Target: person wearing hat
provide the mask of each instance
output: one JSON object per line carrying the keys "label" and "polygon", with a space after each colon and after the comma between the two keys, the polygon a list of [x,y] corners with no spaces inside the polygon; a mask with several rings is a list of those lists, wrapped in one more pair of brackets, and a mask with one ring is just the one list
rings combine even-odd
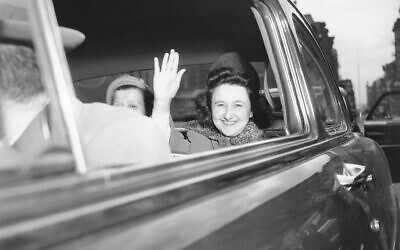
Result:
{"label": "person wearing hat", "polygon": [[206,83],[206,92],[198,95],[195,101],[197,113],[197,120],[186,123],[184,127],[188,130],[185,136],[174,136],[170,142],[172,152],[185,154],[199,152],[258,141],[271,136],[266,134],[258,127],[266,127],[271,121],[271,116],[272,110],[265,97],[259,93],[260,87],[259,79],[257,73],[251,65],[236,52],[229,52],[219,57],[212,66],[208,75]]}
{"label": "person wearing hat", "polygon": [[151,116],[153,108],[154,95],[153,92],[143,79],[136,77],[128,75],[122,75],[114,80],[107,89],[106,98],[107,104],[115,106],[123,106],[147,116]]}
{"label": "person wearing hat", "polygon": [[[0,149],[10,149],[19,156],[23,157],[29,162],[41,158],[42,153],[52,138],[46,131],[46,125],[50,125],[46,119],[50,98],[43,85],[28,23],[24,21],[12,22],[8,20],[2,21],[0,17],[0,24],[2,28],[0,32],[0,97],[4,135],[0,138],[5,147],[0,145]],[[90,170],[112,166],[131,165],[163,160],[171,159],[170,150],[168,143],[163,134],[153,120],[125,109],[100,103],[83,103],[75,97],[71,97],[73,115],[75,119],[87,166]],[[73,47],[79,45],[84,39],[83,35],[76,38],[75,34],[82,34],[74,31],[67,34],[60,29],[63,45],[69,44]]]}
{"label": "person wearing hat", "polygon": [[178,90],[181,79],[185,71],[185,68],[178,71],[179,57],[179,53],[172,48],[169,53],[165,53],[164,56],[161,67],[159,65],[158,58],[154,57],[154,74],[153,83],[155,91],[155,95],[149,86],[145,83],[143,79],[129,75],[122,75],[111,82],[106,92],[106,101],[109,105],[126,107],[133,111],[152,118],[164,134],[167,140],[169,140],[173,124],[170,114],[170,105]]}

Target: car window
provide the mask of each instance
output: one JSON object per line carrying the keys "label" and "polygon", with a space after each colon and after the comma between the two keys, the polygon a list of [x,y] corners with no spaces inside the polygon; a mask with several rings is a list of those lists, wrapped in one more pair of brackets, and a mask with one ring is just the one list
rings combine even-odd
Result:
{"label": "car window", "polygon": [[395,93],[384,96],[381,100],[374,110],[372,115],[372,119],[378,120],[379,119],[399,119],[400,117],[400,94],[396,94]]}
{"label": "car window", "polygon": [[[105,102],[105,93],[111,82],[120,76],[126,74],[142,78],[152,89],[153,73],[152,65],[143,63],[164,52],[157,49],[156,42],[162,42],[174,46],[180,54],[181,59],[180,68],[186,69],[178,92],[171,105],[171,114],[175,129],[183,133],[183,137],[188,138],[193,127],[192,124],[196,122],[198,112],[195,102],[196,98],[206,90],[206,79],[212,65],[217,58],[225,53],[236,52],[244,56],[255,70],[261,86],[255,92],[266,100],[263,102],[257,102],[258,106],[269,110],[261,120],[265,121],[256,124],[259,130],[255,131],[251,136],[259,136],[260,140],[273,139],[289,135],[285,119],[287,110],[283,105],[283,98],[286,94],[280,85],[276,81],[275,71],[271,70],[271,61],[263,43],[263,40],[253,14],[249,8],[245,10],[234,9],[243,16],[240,25],[251,27],[245,29],[250,39],[242,39],[242,36],[237,36],[237,28],[233,25],[223,23],[219,26],[210,26],[210,33],[199,27],[207,27],[210,20],[218,20],[217,16],[212,16],[208,20],[198,19],[188,20],[192,26],[198,27],[196,35],[189,31],[185,35],[175,34],[178,38],[173,38],[174,44],[169,37],[160,37],[161,41],[153,40],[149,41],[147,47],[140,41],[133,41],[129,38],[121,36],[117,43],[123,43],[123,46],[115,46],[113,41],[96,44],[96,46],[107,46],[98,51],[107,51],[107,58],[100,55],[93,56],[100,68],[107,66],[105,70],[87,77],[88,72],[96,68],[91,65],[88,71],[83,71],[86,63],[94,63],[94,59],[90,60],[82,56],[85,52],[87,57],[91,57],[90,51],[77,53],[72,53],[69,57],[72,73],[75,77],[74,85],[78,98],[85,102]],[[217,133],[212,135],[214,141],[227,140],[229,146],[241,145],[241,143],[229,141],[225,136],[221,136]],[[123,51],[133,51],[123,55],[116,49],[124,47]],[[222,6],[218,6],[216,13],[221,12],[226,14]],[[204,132],[197,127],[193,131],[199,133]],[[185,48],[188,44],[192,45],[190,49]],[[116,73],[104,74],[109,71],[113,71]],[[113,69],[114,65],[120,65],[120,67]],[[109,65],[109,60],[113,61],[113,65]],[[251,121],[255,121],[255,117],[251,117]],[[181,14],[175,12],[175,17]],[[164,12],[162,16],[170,14]],[[185,17],[191,13],[184,13]],[[134,34],[141,33],[137,30]],[[144,52],[149,53],[144,57]],[[90,40],[91,44],[96,40]],[[252,142],[260,141],[252,139]]]}
{"label": "car window", "polygon": [[334,132],[343,125],[339,107],[334,92],[332,84],[329,79],[331,79],[329,69],[319,49],[313,41],[313,39],[298,19],[294,16],[295,29],[297,33],[300,44],[301,55],[304,62],[304,70],[306,74],[305,76],[308,84],[314,97],[318,111],[325,128],[329,132]]}
{"label": "car window", "polygon": [[[230,51],[236,51],[246,57],[255,70],[260,81],[260,86],[256,93],[265,99],[267,103],[256,103],[260,106],[269,106],[270,112],[261,119],[271,120],[266,126],[258,126],[255,132],[251,128],[245,137],[239,137],[232,141],[224,136],[213,136],[211,143],[221,142],[224,148],[247,144],[251,142],[266,141],[291,135],[285,118],[292,105],[287,102],[285,107],[285,96],[289,96],[286,89],[282,86],[276,70],[271,70],[272,65],[278,69],[277,63],[270,60],[272,53],[265,48],[265,43],[255,20],[254,15],[246,4],[246,10],[237,5],[233,13],[241,17],[241,21],[233,25],[225,23],[215,26],[208,25],[219,20],[219,14],[232,15],[221,4],[208,19],[192,19],[188,13],[173,13],[178,17],[184,17],[197,32],[188,31],[184,35],[173,32],[158,39],[154,39],[153,35],[145,32],[147,28],[155,27],[159,30],[166,27],[164,17],[171,15],[167,10],[158,10],[163,18],[154,20],[148,27],[139,27],[135,34],[144,34],[143,38],[137,39],[131,35],[126,35],[126,29],[114,28],[111,35],[104,34],[109,30],[99,28],[94,22],[85,23],[85,18],[79,19],[72,18],[67,21],[62,18],[69,15],[58,15],[61,24],[66,23],[70,26],[87,31],[87,40],[83,46],[68,52],[68,62],[71,69],[74,82],[75,92],[78,98],[84,102],[105,102],[105,95],[108,85],[120,75],[127,74],[140,77],[151,86],[153,77],[152,62],[153,57],[162,53],[164,47],[160,43],[174,45],[182,55],[182,62],[180,66],[188,69],[182,80],[180,89],[172,104],[171,113],[175,128],[187,139],[185,123],[195,121],[196,117],[195,98],[204,91],[205,81],[211,66],[218,56]],[[67,105],[60,105],[61,100],[73,92],[69,93],[69,89],[60,89],[49,84],[45,89],[50,97],[47,105],[43,109],[43,115],[35,129],[41,133],[34,133],[35,139],[42,134],[45,142],[43,146],[36,144],[30,144],[40,158],[43,152],[59,152],[70,157],[76,151],[70,137],[74,135],[68,127],[77,120],[69,120]],[[53,68],[62,68],[66,65],[49,66],[41,55],[40,63],[42,78],[46,83],[55,82],[59,80],[69,80],[58,77],[60,72],[53,72]],[[242,35],[238,36],[238,25],[249,38],[244,40]],[[39,55],[53,50],[39,47],[41,53],[34,51]],[[211,14],[205,9],[197,10],[196,14]],[[87,128],[89,124],[73,124],[80,129]],[[140,142],[133,140],[129,142],[140,147]],[[75,131],[75,135],[81,137],[74,142],[82,140],[83,136]],[[171,23],[177,27],[170,30],[179,30],[179,24]],[[92,142],[92,138],[85,138],[85,143]],[[124,33],[116,40],[114,35],[120,35],[118,31]],[[211,30],[200,29],[200,27],[210,27]],[[6,141],[3,133],[2,144]],[[82,150],[87,154],[87,147]],[[148,18],[139,15],[138,18]]]}

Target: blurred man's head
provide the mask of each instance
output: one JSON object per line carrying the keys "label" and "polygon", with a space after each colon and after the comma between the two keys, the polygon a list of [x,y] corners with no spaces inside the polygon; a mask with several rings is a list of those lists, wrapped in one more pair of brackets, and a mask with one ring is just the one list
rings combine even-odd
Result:
{"label": "blurred man's head", "polygon": [[40,80],[39,70],[33,49],[29,47],[20,45],[0,44],[0,99],[4,102],[12,102],[24,104],[30,103],[30,101],[44,93],[44,87]]}
{"label": "blurred man's head", "polygon": [[0,100],[2,111],[2,118],[4,131],[3,135],[8,143],[12,145],[20,136],[26,128],[39,112],[44,108],[48,101],[43,85],[40,79],[40,74],[33,49],[27,46],[7,44],[0,44]]}

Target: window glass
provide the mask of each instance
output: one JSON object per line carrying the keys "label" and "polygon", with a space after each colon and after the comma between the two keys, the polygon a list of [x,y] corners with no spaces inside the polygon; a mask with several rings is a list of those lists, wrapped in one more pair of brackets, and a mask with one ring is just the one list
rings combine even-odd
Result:
{"label": "window glass", "polygon": [[294,15],[294,21],[300,44],[301,55],[303,58],[304,66],[304,70],[306,74],[306,79],[311,89],[321,118],[327,130],[340,126],[339,109],[332,87],[329,82],[330,76],[328,68],[319,49],[315,44],[310,34],[306,30],[299,20]]}
{"label": "window glass", "polygon": [[400,117],[400,94],[390,94],[381,99],[380,103],[379,104],[375,109],[372,116],[372,119],[399,119]]}
{"label": "window glass", "polygon": [[310,53],[306,48],[302,47],[303,49],[306,68],[308,76],[308,80],[311,86],[313,93],[318,104],[317,106],[320,114],[324,123],[328,125],[334,124],[337,120],[335,116],[334,105],[332,101],[331,94],[328,88],[323,74],[322,73],[315,60]]}

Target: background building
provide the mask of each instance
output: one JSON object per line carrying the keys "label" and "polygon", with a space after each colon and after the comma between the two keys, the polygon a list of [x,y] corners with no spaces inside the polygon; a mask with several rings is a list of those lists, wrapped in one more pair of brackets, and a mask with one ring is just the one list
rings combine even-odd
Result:
{"label": "background building", "polygon": [[315,22],[312,17],[312,16],[308,14],[309,15],[305,15],[305,17],[311,26],[314,32],[321,47],[324,52],[329,63],[330,64],[333,75],[335,82],[339,83],[339,74],[338,68],[339,70],[338,55],[336,49],[334,49],[334,36],[330,36],[328,35],[329,31],[326,27],[326,23],[324,22]]}
{"label": "background building", "polygon": [[[395,79],[396,81],[400,81],[400,18],[398,18],[395,23],[393,29],[393,30],[395,37],[395,60],[394,64],[395,70]],[[399,8],[399,12],[400,14],[400,10]]]}
{"label": "background building", "polygon": [[392,62],[387,64],[382,67],[384,72],[383,77],[374,81],[371,86],[367,86],[367,102],[368,108],[371,108],[374,103],[376,102],[380,95],[387,91],[400,90],[400,17],[395,22],[393,28],[394,35],[395,39],[394,46],[395,44],[395,60]]}
{"label": "background building", "polygon": [[329,35],[329,31],[326,26],[326,22],[315,22],[311,15],[304,15],[311,26],[323,51],[325,54],[329,64],[330,64],[334,79],[338,86],[343,87],[346,91],[348,95],[347,97],[350,105],[350,109],[351,115],[356,115],[356,107],[355,96],[352,81],[349,79],[340,80],[339,71],[338,55],[337,51],[334,47],[334,37]]}

